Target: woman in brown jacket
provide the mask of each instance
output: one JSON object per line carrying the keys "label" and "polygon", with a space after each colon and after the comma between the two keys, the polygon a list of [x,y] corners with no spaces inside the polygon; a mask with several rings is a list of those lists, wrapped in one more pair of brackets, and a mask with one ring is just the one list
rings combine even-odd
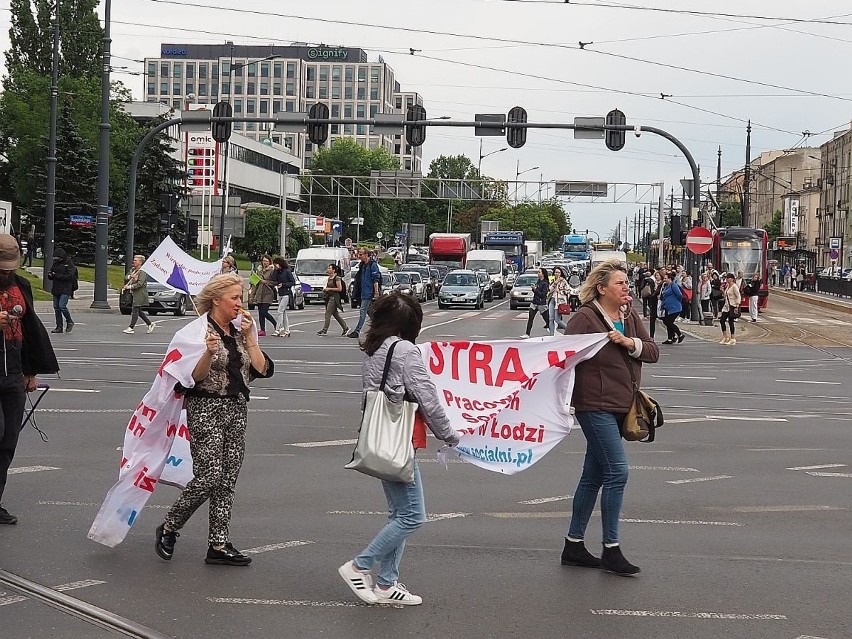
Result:
{"label": "woman in brown jacket", "polygon": [[[632,565],[622,554],[619,543],[619,520],[624,490],[628,475],[628,464],[619,429],[634,399],[634,378],[637,389],[640,383],[642,362],[655,363],[660,355],[658,345],[650,338],[637,314],[631,307],[627,274],[619,261],[613,260],[598,265],[587,277],[580,292],[582,306],[566,325],[565,334],[581,334],[607,332],[610,341],[592,358],[577,366],[572,402],[576,417],[587,440],[587,447],[582,475],[575,492],[572,515],[562,555],[562,565],[599,567],[616,574],[627,576],[640,572],[639,567]],[[601,488],[601,504],[603,553],[599,560],[584,547],[585,531]]]}

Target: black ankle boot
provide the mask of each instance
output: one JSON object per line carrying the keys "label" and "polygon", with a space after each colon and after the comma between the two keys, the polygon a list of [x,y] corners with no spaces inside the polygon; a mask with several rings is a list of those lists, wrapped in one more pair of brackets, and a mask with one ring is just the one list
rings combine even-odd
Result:
{"label": "black ankle boot", "polygon": [[622,576],[632,576],[642,571],[639,567],[632,564],[624,557],[619,546],[609,547],[604,546],[600,562],[601,568],[609,572]]}
{"label": "black ankle boot", "polygon": [[576,566],[594,568],[601,568],[601,561],[586,549],[582,540],[577,542],[572,542],[566,538],[564,548],[562,552],[561,563],[564,566]]}

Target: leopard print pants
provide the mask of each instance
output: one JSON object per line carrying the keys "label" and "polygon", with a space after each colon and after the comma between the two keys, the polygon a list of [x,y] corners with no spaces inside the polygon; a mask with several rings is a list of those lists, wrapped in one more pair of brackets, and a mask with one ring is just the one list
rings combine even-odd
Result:
{"label": "leopard print pants", "polygon": [[169,511],[164,521],[173,531],[182,528],[197,509],[209,499],[209,527],[208,544],[221,545],[229,542],[229,526],[234,495],[234,490],[244,457],[247,420],[247,406],[245,397],[212,398],[187,396],[185,402],[194,476]]}

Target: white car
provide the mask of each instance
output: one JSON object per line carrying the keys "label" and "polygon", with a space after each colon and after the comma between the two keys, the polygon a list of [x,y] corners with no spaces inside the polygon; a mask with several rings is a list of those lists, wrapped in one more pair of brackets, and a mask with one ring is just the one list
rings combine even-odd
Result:
{"label": "white car", "polygon": [[399,271],[394,274],[400,286],[400,291],[404,294],[409,294],[419,301],[424,302],[427,300],[427,290],[426,285],[419,273],[410,271]]}

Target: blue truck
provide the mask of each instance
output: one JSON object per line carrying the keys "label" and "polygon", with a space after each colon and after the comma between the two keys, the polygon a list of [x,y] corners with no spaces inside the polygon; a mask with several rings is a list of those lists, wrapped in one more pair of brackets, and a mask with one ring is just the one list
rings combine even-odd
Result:
{"label": "blue truck", "polygon": [[483,243],[483,249],[490,250],[501,250],[505,252],[507,264],[510,262],[516,265],[518,273],[522,273],[525,269],[526,253],[525,237],[523,231],[495,231],[486,234]]}
{"label": "blue truck", "polygon": [[564,235],[562,239],[562,254],[565,259],[574,260],[588,260],[590,253],[590,247],[587,236],[572,234],[570,235]]}

